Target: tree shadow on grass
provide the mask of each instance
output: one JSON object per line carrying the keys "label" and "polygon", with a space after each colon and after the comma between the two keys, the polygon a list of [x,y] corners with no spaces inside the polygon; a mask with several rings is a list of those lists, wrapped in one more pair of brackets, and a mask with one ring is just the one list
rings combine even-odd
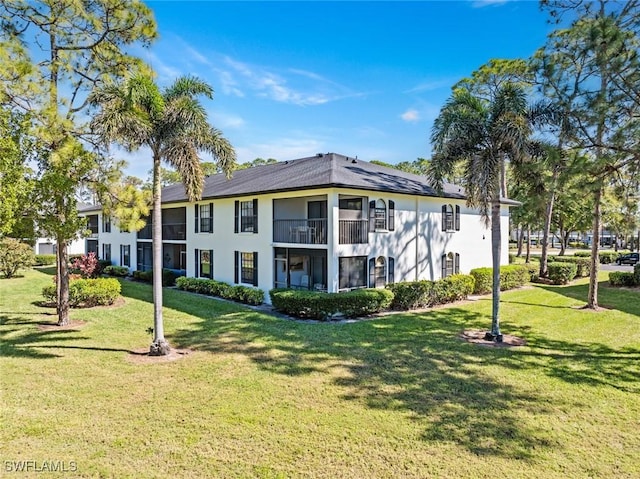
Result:
{"label": "tree shadow on grass", "polygon": [[[636,291],[610,286],[608,281],[598,281],[598,304],[603,307],[610,309],[615,309],[630,314],[640,316],[640,291]],[[572,299],[582,301],[586,304],[588,296],[589,286],[586,282],[581,284],[572,284],[563,286],[547,285],[537,285],[540,289],[562,295]]]}
{"label": "tree shadow on grass", "polygon": [[[421,437],[426,441],[451,441],[476,454],[529,460],[546,449],[558,449],[563,447],[543,425],[556,408],[581,408],[580,398],[562,400],[538,390],[531,394],[492,375],[493,366],[516,370],[528,369],[573,384],[610,387],[627,391],[636,391],[640,352],[629,348],[617,350],[603,345],[578,344],[550,339],[525,327],[510,327],[511,332],[527,339],[528,346],[524,348],[482,348],[457,339],[460,332],[470,328],[487,327],[491,320],[487,316],[454,306],[422,313],[404,313],[377,319],[350,323],[314,323],[284,320],[236,305],[175,290],[165,290],[165,306],[196,316],[199,320],[168,334],[169,341],[177,347],[230,355],[241,355],[251,360],[260,368],[275,374],[299,377],[311,374],[326,374],[329,381],[342,388],[344,401],[360,401],[371,409],[406,411],[425,428]],[[143,299],[149,295],[136,287],[133,295]],[[575,294],[581,294],[578,286]]]}
{"label": "tree shadow on grass", "polygon": [[[3,316],[0,316],[0,324],[4,324],[0,330],[0,356],[5,357],[23,357],[41,359],[47,359],[61,357],[58,354],[43,352],[41,348],[60,348],[65,346],[58,344],[51,345],[51,343],[89,339],[83,336],[77,336],[78,331],[71,329],[67,329],[43,331],[25,331],[24,326],[16,327],[6,326],[6,323],[2,323]],[[46,341],[48,344],[42,344]]]}

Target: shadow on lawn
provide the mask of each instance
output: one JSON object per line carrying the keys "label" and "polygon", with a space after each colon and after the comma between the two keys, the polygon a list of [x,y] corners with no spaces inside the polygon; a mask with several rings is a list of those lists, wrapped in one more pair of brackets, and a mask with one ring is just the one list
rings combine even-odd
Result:
{"label": "shadow on lawn", "polygon": [[[16,322],[17,327],[7,326],[7,324],[15,322],[15,318],[9,318],[5,316],[0,316],[0,322],[3,326],[0,330],[0,356],[5,357],[24,357],[40,359],[44,359],[60,357],[60,355],[41,351],[41,349],[48,348],[63,348],[66,346],[58,344],[51,345],[52,342],[60,342],[90,338],[73,335],[79,331],[71,329],[66,329],[42,331],[39,330],[27,332],[24,331],[24,325]],[[46,341],[48,344],[42,344]]]}
{"label": "shadow on lawn", "polygon": [[[490,318],[468,310],[454,307],[421,314],[406,313],[374,320],[351,323],[307,323],[283,320],[235,305],[172,290],[165,290],[165,306],[198,316],[201,320],[168,336],[175,347],[188,348],[220,354],[240,354],[254,361],[259,367],[277,374],[299,376],[315,373],[328,373],[333,382],[342,388],[344,400],[359,401],[371,408],[389,410],[405,410],[424,426],[423,439],[430,441],[452,441],[477,454],[522,459],[532,458],[542,450],[563,448],[538,424],[546,424],[546,418],[536,423],[535,418],[553,414],[550,408],[581,407],[579,397],[563,405],[555,395],[552,400],[541,392],[524,392],[491,375],[485,365],[517,370],[529,369],[572,384],[599,385],[632,391],[636,390],[640,351],[628,349],[616,350],[599,344],[580,344],[551,340],[523,327],[509,331],[527,338],[528,348],[483,348],[460,341],[458,335],[462,330],[489,325]],[[151,295],[140,288],[125,288],[127,294],[146,300]],[[523,420],[522,411],[533,420]],[[202,301],[210,303],[203,309]]]}

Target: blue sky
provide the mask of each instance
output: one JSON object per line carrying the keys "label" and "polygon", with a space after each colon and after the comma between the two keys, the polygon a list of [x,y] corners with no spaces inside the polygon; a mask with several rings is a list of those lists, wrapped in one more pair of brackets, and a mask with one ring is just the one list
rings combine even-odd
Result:
{"label": "blue sky", "polygon": [[[159,84],[167,85],[179,75],[190,74],[206,80],[215,90],[214,100],[204,102],[212,124],[222,130],[236,150],[239,162],[250,161],[258,157],[285,160],[308,156],[321,152],[336,152],[370,161],[374,159],[392,163],[430,156],[429,134],[434,119],[450,93],[452,85],[491,59],[527,57],[543,44],[551,28],[546,22],[546,16],[534,1],[472,1],[348,2],[290,2],[148,1],[157,21],[160,39],[141,55],[157,71]],[[149,156],[141,151],[130,157],[129,173],[146,179],[150,166]]]}

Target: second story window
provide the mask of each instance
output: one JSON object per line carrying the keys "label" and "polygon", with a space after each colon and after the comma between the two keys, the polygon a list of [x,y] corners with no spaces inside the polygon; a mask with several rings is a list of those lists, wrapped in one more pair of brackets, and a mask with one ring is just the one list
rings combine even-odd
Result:
{"label": "second story window", "polygon": [[103,215],[102,218],[102,232],[106,233],[110,233],[111,231],[111,219],[108,215]]}
{"label": "second story window", "polygon": [[442,205],[442,231],[460,231],[460,209],[459,205],[454,206],[450,204]]}
{"label": "second story window", "polygon": [[234,233],[243,232],[258,233],[258,228],[257,216],[258,214],[258,200],[256,199],[246,201],[235,201],[235,224]]}
{"label": "second story window", "polygon": [[195,232],[209,233],[213,233],[213,203],[207,203],[209,204],[195,205]]}
{"label": "second story window", "polygon": [[369,201],[369,231],[390,231],[394,230],[394,215],[395,203],[391,200],[388,201],[388,208],[386,201],[379,199],[376,201]]}

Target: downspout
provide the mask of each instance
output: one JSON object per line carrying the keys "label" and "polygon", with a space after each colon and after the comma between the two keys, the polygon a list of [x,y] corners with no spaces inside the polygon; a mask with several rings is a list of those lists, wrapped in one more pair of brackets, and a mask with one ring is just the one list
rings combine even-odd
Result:
{"label": "downspout", "polygon": [[416,203],[415,210],[416,214],[415,227],[415,238],[416,242],[415,253],[415,281],[419,281],[419,274],[418,270],[419,264],[419,224],[420,220],[419,213],[419,198],[420,197],[416,196],[415,203]]}

